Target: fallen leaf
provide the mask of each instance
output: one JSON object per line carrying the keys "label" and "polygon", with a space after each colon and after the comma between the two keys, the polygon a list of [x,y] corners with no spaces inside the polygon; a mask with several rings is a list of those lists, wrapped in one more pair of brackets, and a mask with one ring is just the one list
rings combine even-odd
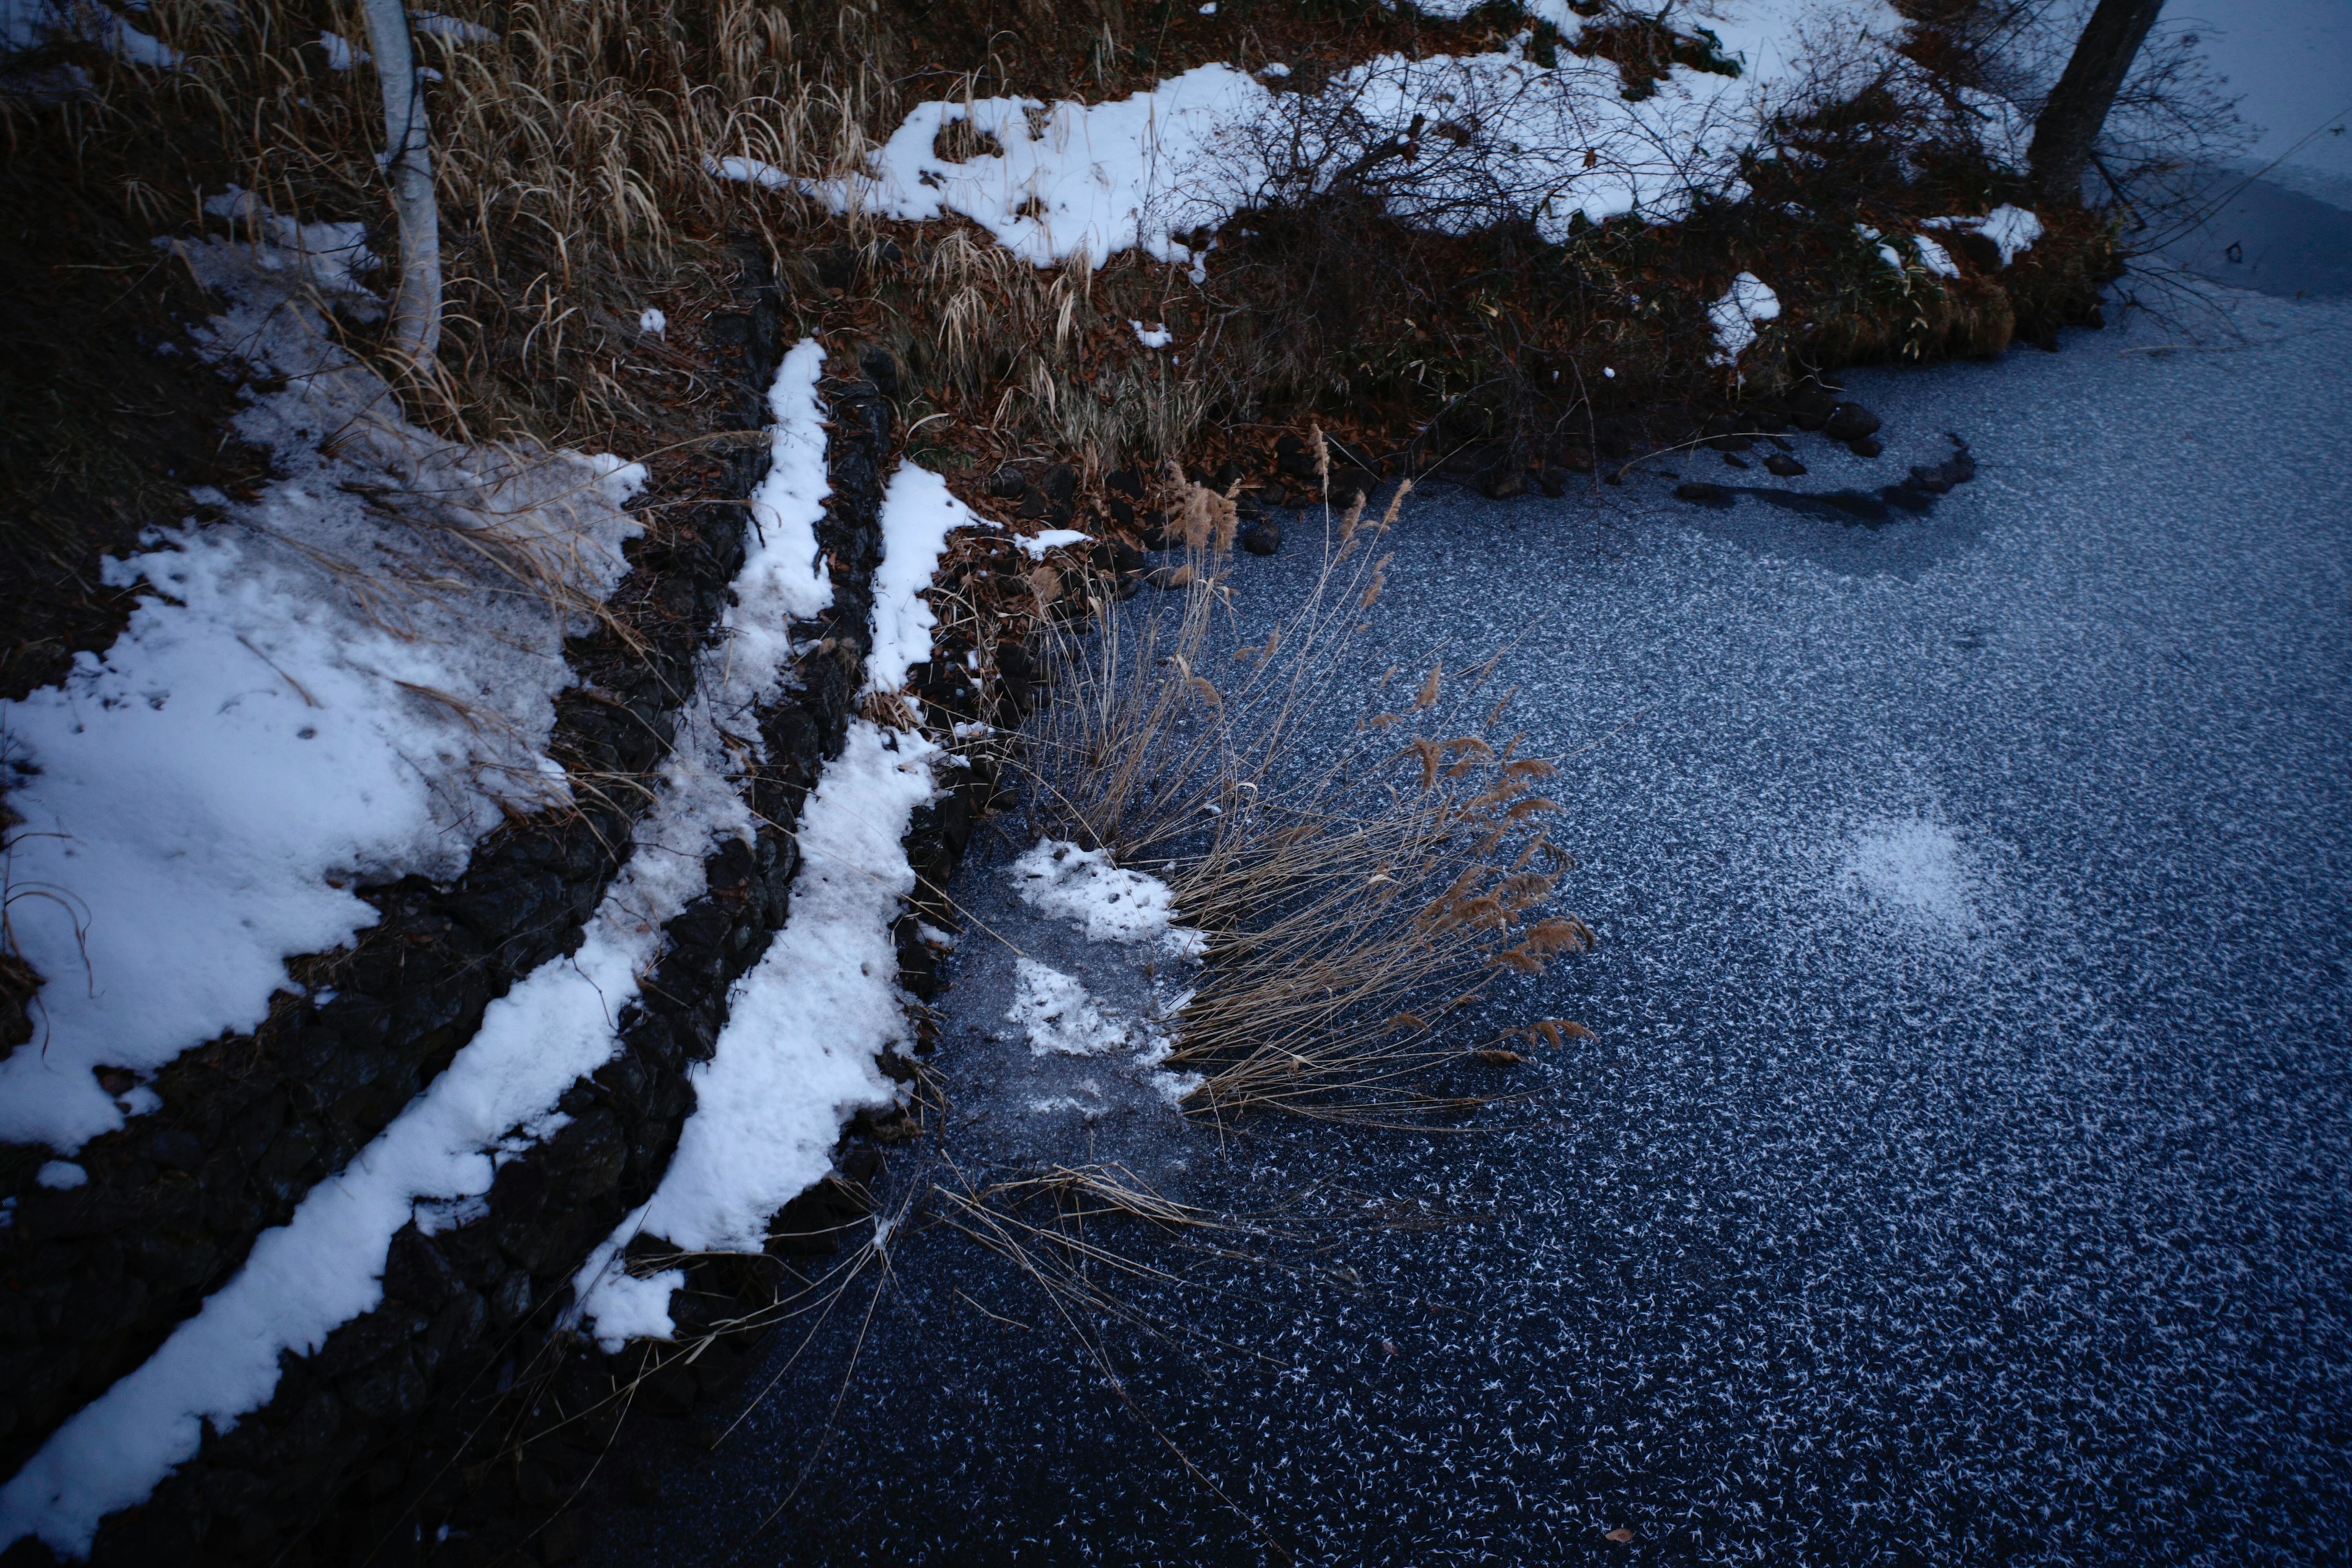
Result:
{"label": "fallen leaf", "polygon": [[1621,1528],[1606,1533],[1605,1539],[1615,1543],[1623,1544],[1632,1542],[1635,1538],[1633,1532],[1627,1529]]}

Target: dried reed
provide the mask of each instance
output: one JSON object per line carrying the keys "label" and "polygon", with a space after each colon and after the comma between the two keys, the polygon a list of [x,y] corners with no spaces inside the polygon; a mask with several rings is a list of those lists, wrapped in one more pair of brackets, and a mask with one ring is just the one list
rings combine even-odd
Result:
{"label": "dried reed", "polygon": [[[1193,551],[1194,578],[1173,616],[1135,615],[1109,603],[1088,628],[1050,634],[1054,700],[1033,719],[1014,766],[1025,780],[1031,829],[1101,848],[1170,882],[1185,919],[1210,936],[1204,976],[1184,1014],[1176,1062],[1204,1075],[1192,1106],[1205,1115],[1273,1107],[1317,1116],[1370,1116],[1436,1103],[1411,1089],[1412,1076],[1464,1050],[1450,1018],[1485,997],[1499,975],[1533,973],[1592,942],[1580,921],[1547,913],[1565,857],[1546,837],[1541,819],[1556,806],[1533,791],[1553,767],[1491,737],[1501,702],[1477,724],[1444,723],[1476,694],[1488,670],[1452,683],[1436,665],[1402,710],[1370,715],[1334,740],[1329,714],[1344,710],[1361,665],[1359,643],[1391,557],[1373,547],[1396,517],[1402,489],[1383,517],[1367,522],[1359,504],[1333,521],[1329,551],[1313,588],[1258,644],[1234,648],[1219,632],[1232,624],[1215,549]],[[1546,1020],[1528,1037],[1558,1039],[1570,1026]]]}

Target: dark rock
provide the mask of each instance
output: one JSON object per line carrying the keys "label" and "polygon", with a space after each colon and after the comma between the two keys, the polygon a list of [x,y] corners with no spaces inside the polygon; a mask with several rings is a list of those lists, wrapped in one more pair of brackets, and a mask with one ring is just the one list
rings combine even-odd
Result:
{"label": "dark rock", "polygon": [[1057,463],[1047,468],[1040,477],[1038,487],[1051,501],[1057,504],[1068,501],[1074,492],[1077,477],[1075,468],[1067,463]]}
{"label": "dark rock", "polygon": [[197,1170],[204,1162],[204,1144],[195,1132],[174,1128],[151,1131],[136,1141],[135,1146],[141,1157],[161,1166],[186,1171]]}
{"label": "dark rock", "polygon": [[1724,504],[1729,501],[1730,496],[1722,487],[1706,481],[1690,480],[1678,483],[1674,493],[1678,500],[1710,504]]}
{"label": "dark rock", "polygon": [[1108,490],[1139,502],[1145,498],[1146,488],[1142,476],[1138,469],[1131,466],[1114,470],[1105,480]]}
{"label": "dark rock", "polygon": [[1846,445],[1856,456],[1865,458],[1874,458],[1881,455],[1884,449],[1882,443],[1875,437],[1864,436],[1848,441]]}
{"label": "dark rock", "polygon": [[1121,573],[1129,573],[1142,570],[1148,563],[1143,552],[1123,540],[1114,540],[1108,542],[1112,560],[1112,569]]}
{"label": "dark rock", "polygon": [[1213,477],[1213,486],[1222,493],[1229,490],[1245,478],[1243,470],[1237,463],[1229,459],[1219,466]]}
{"label": "dark rock", "polygon": [[1259,556],[1270,556],[1278,551],[1282,542],[1282,531],[1279,524],[1271,519],[1261,521],[1241,535],[1239,542],[1243,549],[1252,554]]}
{"label": "dark rock", "polygon": [[1562,449],[1560,453],[1560,465],[1570,472],[1580,474],[1591,473],[1595,465],[1592,452],[1582,447],[1571,446]]}
{"label": "dark rock", "polygon": [[1723,461],[1728,466],[1739,469],[1746,469],[1750,466],[1745,458],[1731,451],[1726,451],[1721,454]]}
{"label": "dark rock", "polygon": [[1017,500],[1028,488],[1027,479],[1016,469],[1009,467],[997,469],[988,481],[987,491],[992,497],[1003,500]]}
{"label": "dark rock", "polygon": [[532,1279],[528,1271],[518,1268],[505,1275],[488,1295],[487,1305],[492,1325],[502,1330],[509,1328],[529,1313],[533,1301]]}
{"label": "dark rock", "polygon": [[900,392],[900,372],[897,360],[888,352],[878,347],[872,347],[862,352],[859,357],[860,366],[882,396],[897,398]]}
{"label": "dark rock", "polygon": [[1881,421],[1877,416],[1860,404],[1849,401],[1837,403],[1830,411],[1821,429],[1832,439],[1849,443],[1873,435],[1881,428]]}
{"label": "dark rock", "polygon": [[1809,470],[1804,463],[1793,457],[1778,452],[1766,456],[1762,463],[1768,472],[1782,478],[1792,478],[1804,476]]}
{"label": "dark rock", "polygon": [[1923,513],[1931,510],[1934,503],[1933,497],[1904,485],[1895,485],[1883,488],[1879,493],[1886,502],[1905,510],[1916,513]]}
{"label": "dark rock", "polygon": [[1349,467],[1334,470],[1331,480],[1332,499],[1335,504],[1351,505],[1359,497],[1368,500],[1377,489],[1379,480],[1377,476],[1364,468]]}
{"label": "dark rock", "polygon": [[1033,488],[1024,491],[1016,509],[1016,515],[1024,521],[1034,521],[1043,519],[1052,504],[1043,491]]}
{"label": "dark rock", "polygon": [[549,1522],[541,1531],[538,1545],[542,1563],[554,1564],[574,1562],[585,1554],[589,1542],[587,1531],[576,1517],[563,1513]]}
{"label": "dark rock", "polygon": [[1933,495],[1946,493],[1955,486],[1974,479],[1976,466],[1972,456],[1965,446],[1953,437],[1958,447],[1953,457],[1939,464],[1913,466],[1910,469],[1910,485]]}
{"label": "dark rock", "polygon": [[1710,418],[1706,426],[1706,445],[1719,451],[1727,453],[1745,452],[1754,446],[1754,437],[1741,430],[1737,420],[1727,414],[1720,414]]}
{"label": "dark rock", "polygon": [[339,1383],[338,1387],[349,1414],[359,1420],[380,1423],[413,1414],[422,1407],[427,1394],[427,1384],[414,1357],[404,1348],[377,1363]]}
{"label": "dark rock", "polygon": [[1524,470],[1514,468],[1504,468],[1488,470],[1479,478],[1478,487],[1482,493],[1494,500],[1513,499],[1525,493],[1528,489],[1528,477]]}
{"label": "dark rock", "polygon": [[1548,497],[1558,498],[1565,495],[1570,478],[1568,469],[1552,466],[1540,471],[1536,481],[1542,493]]}

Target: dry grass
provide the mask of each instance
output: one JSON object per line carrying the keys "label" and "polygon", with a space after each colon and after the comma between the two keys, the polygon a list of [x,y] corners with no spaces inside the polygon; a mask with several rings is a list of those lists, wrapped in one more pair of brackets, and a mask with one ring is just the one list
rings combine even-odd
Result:
{"label": "dry grass", "polygon": [[[1352,709],[1369,621],[1391,557],[1378,548],[1403,490],[1375,521],[1355,508],[1331,521],[1330,552],[1312,592],[1258,644],[1236,647],[1216,540],[1192,552],[1193,578],[1169,616],[1106,607],[1087,628],[1054,633],[1048,655],[1055,697],[1032,721],[1014,766],[1026,786],[1031,830],[1103,849],[1170,882],[1185,920],[1210,936],[1204,977],[1186,1009],[1175,1062],[1204,1075],[1193,1108],[1219,1117],[1257,1107],[1357,1118],[1433,1105],[1412,1079],[1465,1048],[1453,1016],[1484,1000],[1499,976],[1540,973],[1555,956],[1589,947],[1592,933],[1578,920],[1549,912],[1565,857],[1544,834],[1544,817],[1557,807],[1536,791],[1554,769],[1494,731],[1501,707],[1482,690],[1493,666],[1450,678],[1440,664],[1396,689],[1396,710],[1366,716],[1334,747],[1327,715]],[[1550,1019],[1529,1026],[1530,1037],[1558,1040],[1576,1026]],[[1488,1044],[1481,1054],[1500,1065],[1517,1057]]]}

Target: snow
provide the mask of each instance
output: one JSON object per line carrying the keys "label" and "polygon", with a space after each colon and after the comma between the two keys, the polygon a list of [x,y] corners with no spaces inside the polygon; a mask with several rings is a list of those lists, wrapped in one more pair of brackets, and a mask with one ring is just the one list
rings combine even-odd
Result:
{"label": "snow", "polygon": [[1201,931],[1176,924],[1172,893],[1166,883],[1144,874],[1117,867],[1106,851],[1090,851],[1065,840],[1043,839],[1014,862],[1015,885],[1024,902],[1042,912],[1079,924],[1090,940],[1154,947],[1177,956],[1197,956],[1205,951],[1206,938]]}
{"label": "snow", "polygon": [[[244,1267],[147,1362],[69,1420],[0,1494],[0,1546],[35,1532],[59,1551],[85,1555],[100,1518],[147,1496],[166,1473],[197,1451],[205,1421],[222,1430],[267,1402],[278,1385],[280,1352],[313,1352],[335,1328],[382,1302],[382,1274],[392,1236],[413,1218],[427,1235],[483,1217],[497,1164],[562,1126],[559,1097],[618,1049],[617,1022],[658,956],[664,926],[706,890],[704,861],[723,838],[749,839],[755,823],[730,776],[736,766],[720,730],[781,683],[777,668],[721,653],[709,656],[651,807],[634,831],[635,853],[602,900],[576,953],[544,963],[489,1006],[474,1038],[351,1164],[308,1193],[289,1223],[263,1233]],[[772,405],[800,424],[793,445],[822,441],[822,414],[809,395],[822,359],[808,343],[784,357]],[[734,584],[740,605],[761,601],[769,572],[755,546]],[[41,1172],[43,1185],[79,1185],[80,1168],[55,1162]]]}
{"label": "snow", "polygon": [[1958,278],[1960,274],[1958,267],[1943,246],[1932,237],[1923,234],[1913,237],[1913,243],[1923,267],[1931,273],[1945,278]]}
{"label": "snow", "polygon": [[349,40],[333,31],[321,31],[319,41],[327,55],[329,68],[337,72],[350,71],[357,64],[372,62],[372,57],[367,51],[356,48]]}
{"label": "snow", "polygon": [[182,242],[178,254],[230,308],[191,336],[203,353],[284,381],[282,390],[252,396],[234,422],[237,436],[271,453],[278,477],[250,502],[210,497],[225,521],[157,527],[140,553],[103,564],[108,584],[153,586],[110,649],[81,655],[64,682],[0,706],[10,807],[23,819],[5,848],[13,935],[43,981],[35,1040],[0,1062],[0,1140],[47,1143],[62,1154],[122,1125],[127,1111],[92,1077],[100,1065],[148,1074],[194,1045],[260,1023],[293,955],[335,949],[378,918],[352,888],[415,875],[446,881],[464,871],[474,842],[515,811],[568,800],[568,781],[545,752],[556,693],[572,683],[562,637],[583,622],[562,608],[599,599],[625,570],[619,546],[638,526],[620,509],[644,476],[615,458],[450,446],[400,421],[382,383],[331,342],[313,296],[373,306],[350,280],[359,262],[354,230],[267,219],[265,228],[296,246]]}
{"label": "snow", "polygon": [[813,618],[832,604],[834,589],[815,534],[830,490],[822,412],[815,389],[823,373],[824,350],[813,337],[794,346],[782,361],[766,399],[771,418],[769,470],[751,497],[746,563],[734,585],[734,602],[724,616],[732,661],[742,666],[734,678],[751,692],[766,691],[791,658],[791,623]]}
{"label": "snow", "polygon": [[937,619],[924,596],[931,587],[949,534],[960,528],[992,528],[950,492],[942,476],[903,460],[887,485],[882,505],[883,557],[873,580],[873,645],[866,666],[868,689],[886,693],[901,689],[911,667],[931,658],[931,632]]}
{"label": "snow", "polygon": [[638,324],[641,333],[657,336],[666,335],[667,324],[667,316],[660,309],[648,307],[641,312]]}
{"label": "snow", "polygon": [[1164,348],[1172,342],[1172,333],[1163,326],[1148,328],[1139,321],[1131,320],[1129,323],[1139,341],[1144,347],[1153,349]]}
{"label": "snow", "polygon": [[1980,217],[1952,216],[1926,220],[1926,226],[1948,230],[1958,229],[1974,230],[1992,241],[1999,250],[2000,265],[2006,268],[2041,236],[2044,229],[2036,214],[2004,203]]}
{"label": "snow", "polygon": [[48,1190],[72,1190],[87,1184],[88,1172],[79,1164],[65,1161],[49,1161],[40,1166],[36,1174],[37,1184]]}
{"label": "snow", "polygon": [[1067,529],[1045,530],[1034,535],[1016,537],[1015,542],[1034,560],[1042,561],[1050,551],[1091,542],[1091,536],[1080,531]]}
{"label": "snow", "polygon": [[557,1099],[579,1078],[601,1066],[617,1047],[616,1021],[657,953],[661,926],[703,889],[703,858],[716,832],[749,835],[749,813],[725,778],[681,759],[638,832],[639,850],[606,896],[576,954],[545,963],[489,1006],[479,1030],[400,1116],[342,1171],[310,1189],[289,1222],[259,1237],[245,1266],[144,1363],[66,1422],[0,1493],[0,1544],[37,1533],[57,1550],[86,1556],[100,1520],[146,1497],[163,1478],[198,1451],[205,1421],[224,1431],[268,1402],[278,1384],[280,1352],[313,1352],[334,1329],[382,1303],[382,1274],[390,1241],[424,1199],[478,1198],[488,1192],[512,1128],[545,1136]]}
{"label": "snow", "polygon": [[1777,318],[1781,310],[1776,293],[1752,273],[1743,272],[1737,275],[1727,291],[1709,307],[1708,315],[1717,352],[1709,359],[1712,364],[1731,364],[1757,339],[1757,323]]}
{"label": "snow", "polygon": [[[1321,187],[1337,169],[1391,137],[1405,138],[1415,118],[1477,127],[1468,150],[1440,152],[1441,137],[1416,145],[1423,177],[1387,185],[1383,199],[1401,220],[1458,232],[1514,216],[1530,218],[1548,238],[1563,238],[1578,216],[1593,222],[1634,212],[1671,222],[1702,189],[1737,199],[1738,157],[1777,114],[1810,97],[1849,93],[1880,72],[1904,89],[1918,73],[1894,50],[1907,25],[1884,0],[1718,0],[1676,18],[1714,31],[1743,68],[1737,78],[1675,66],[1651,98],[1628,103],[1614,63],[1563,54],[1549,68],[1527,56],[1525,37],[1496,53],[1413,60],[1384,56],[1337,75],[1320,95],[1277,94],[1232,65],[1205,64],[1129,98],[1091,105],[1014,98],[934,100],[914,108],[858,177],[801,186],[835,206],[916,222],[961,214],[1034,265],[1100,260],[1132,247],[1162,261],[1201,263],[1184,237],[1268,196]],[[957,120],[993,137],[1003,151],[950,162],[934,152],[940,131]],[[733,157],[710,165],[720,176],[778,187],[799,184],[779,169]],[[1543,8],[1571,38],[1583,22],[1563,6]],[[1934,114],[1928,96],[1916,92],[1924,125]]]}
{"label": "snow", "polygon": [[689,1251],[760,1251],[769,1217],[828,1173],[840,1126],[856,1110],[894,1104],[897,1090],[876,1065],[882,1050],[911,1042],[889,925],[917,881],[901,846],[912,812],[936,793],[930,767],[940,750],[920,737],[853,720],[840,757],[827,767],[803,811],[797,833],[803,864],[793,883],[790,918],[757,966],[737,984],[713,1057],[692,1073],[696,1105],[659,1187],[616,1231],[575,1278],[581,1318],[610,1349],[632,1337],[668,1335],[667,1294],[684,1281],[676,1271],[636,1281],[614,1264],[620,1249],[641,1230]]}
{"label": "snow", "polygon": [[78,39],[101,47],[131,64],[172,70],[181,64],[182,53],[131,25],[126,19],[106,6],[72,0],[0,0],[0,54],[38,48],[54,40]]}

